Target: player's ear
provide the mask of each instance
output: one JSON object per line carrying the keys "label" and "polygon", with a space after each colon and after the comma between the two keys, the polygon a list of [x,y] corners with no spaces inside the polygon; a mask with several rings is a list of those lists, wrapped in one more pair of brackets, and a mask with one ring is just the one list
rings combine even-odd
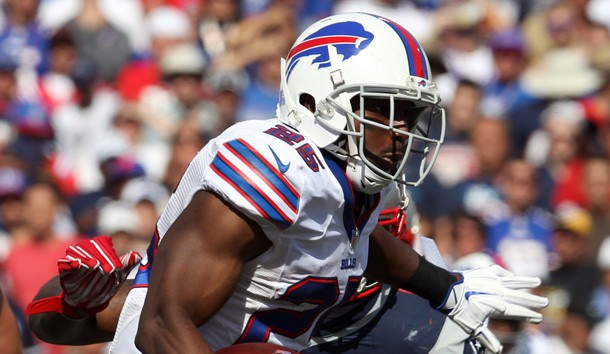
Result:
{"label": "player's ear", "polygon": [[299,96],[299,103],[304,106],[312,112],[312,113],[315,112],[316,108],[315,100],[313,96],[307,93],[304,93]]}

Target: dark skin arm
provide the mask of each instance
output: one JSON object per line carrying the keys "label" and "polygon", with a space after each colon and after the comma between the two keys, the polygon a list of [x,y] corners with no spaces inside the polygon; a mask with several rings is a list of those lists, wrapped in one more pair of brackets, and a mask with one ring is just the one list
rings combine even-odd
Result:
{"label": "dark skin arm", "polygon": [[[97,314],[91,315],[76,319],[70,318],[58,313],[49,312],[31,315],[29,319],[29,326],[37,337],[46,342],[54,344],[67,345],[84,345],[112,341],[121,310],[128,292],[132,284],[132,280],[126,280],[110,302],[107,308]],[[44,285],[39,291],[34,300],[59,295],[62,289],[59,282],[59,277],[55,276]]]}
{"label": "dark skin arm", "polygon": [[381,226],[377,225],[371,234],[369,248],[369,258],[367,268],[365,272],[365,277],[381,282],[398,287],[408,281],[413,275],[419,263],[419,256],[408,244],[395,237],[389,232]]}
{"label": "dark skin arm", "polygon": [[271,243],[264,235],[260,227],[239,213],[215,195],[201,190],[195,195],[190,203],[170,228],[160,244],[152,269],[149,289],[141,316],[136,341],[138,349],[146,353],[212,353],[211,349],[199,333],[197,328],[208,320],[221,308],[232,292],[245,263],[268,249]]}
{"label": "dark skin arm", "polygon": [[2,289],[0,287],[0,344],[1,344],[3,353],[12,354],[19,354],[23,353],[23,350],[16,320],[7,300],[4,297]]}
{"label": "dark skin arm", "polygon": [[369,255],[369,262],[365,274],[368,278],[407,290],[429,300],[432,306],[436,307],[442,304],[448,292],[453,284],[460,279],[459,275],[453,274],[446,270],[432,264],[418,255],[409,245],[395,237],[381,226],[377,225],[370,238]]}

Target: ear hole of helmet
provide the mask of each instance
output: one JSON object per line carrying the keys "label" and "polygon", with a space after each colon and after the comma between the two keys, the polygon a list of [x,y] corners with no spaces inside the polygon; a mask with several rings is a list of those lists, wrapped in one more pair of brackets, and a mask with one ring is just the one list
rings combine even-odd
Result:
{"label": "ear hole of helmet", "polygon": [[315,112],[316,108],[315,100],[313,96],[307,93],[302,93],[299,97],[299,103],[311,111],[312,113]]}

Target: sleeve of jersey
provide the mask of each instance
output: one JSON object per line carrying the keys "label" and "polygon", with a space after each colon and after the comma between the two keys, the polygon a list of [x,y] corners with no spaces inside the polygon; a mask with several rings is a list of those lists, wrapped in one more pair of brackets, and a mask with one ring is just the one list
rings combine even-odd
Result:
{"label": "sleeve of jersey", "polygon": [[281,172],[278,165],[281,161],[277,154],[283,152],[283,161],[289,161],[286,151],[282,151],[283,146],[277,146],[273,148],[262,139],[240,139],[226,142],[220,145],[217,152],[204,172],[204,188],[216,192],[248,217],[258,222],[262,225],[270,224],[280,229],[284,229],[295,223],[298,215],[301,198],[302,183],[295,167],[291,174]]}

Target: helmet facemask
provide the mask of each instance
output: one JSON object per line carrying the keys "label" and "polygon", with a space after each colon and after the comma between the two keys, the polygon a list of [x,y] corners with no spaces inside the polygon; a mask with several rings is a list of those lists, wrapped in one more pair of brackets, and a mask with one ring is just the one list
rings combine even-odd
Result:
{"label": "helmet facemask", "polygon": [[[354,184],[355,188],[366,193],[376,193],[393,181],[402,184],[417,186],[429,172],[438,152],[445,132],[444,110],[437,104],[439,98],[432,95],[424,98],[421,90],[411,90],[403,86],[352,85],[342,87],[334,91],[322,102],[318,104],[318,108],[314,115],[321,126],[335,115],[346,116],[347,125],[339,132],[343,136],[336,143],[326,148],[341,158],[346,160],[348,165],[346,172]],[[417,178],[408,181],[404,173],[407,164],[418,169]],[[346,96],[351,97],[345,105]],[[332,130],[329,124],[326,128]]]}

